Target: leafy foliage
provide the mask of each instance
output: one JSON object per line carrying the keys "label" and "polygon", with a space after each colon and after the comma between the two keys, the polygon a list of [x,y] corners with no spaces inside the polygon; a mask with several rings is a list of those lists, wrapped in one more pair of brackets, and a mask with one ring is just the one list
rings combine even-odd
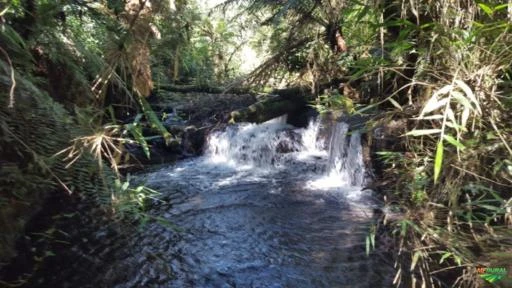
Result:
{"label": "leafy foliage", "polygon": [[[0,199],[1,210],[0,223],[3,232],[0,258],[11,257],[13,242],[23,228],[24,222],[42,202],[50,191],[61,190],[74,194],[97,204],[106,211],[118,211],[112,214],[116,218],[139,217],[146,196],[155,195],[155,192],[142,186],[135,188],[115,185],[124,178],[118,171],[124,155],[123,147],[125,143],[140,143],[149,158],[149,150],[137,122],[122,125],[115,115],[123,114],[119,106],[142,110],[148,121],[167,139],[171,137],[144,99],[151,91],[151,79],[148,42],[152,13],[162,12],[156,0],[151,7],[146,1],[125,3],[120,11],[95,3],[72,3],[44,1],[11,2],[1,13],[0,58],[0,157],[1,184]],[[130,131],[133,139],[126,138]]]}
{"label": "leafy foliage", "polygon": [[[403,214],[387,225],[395,229],[397,272],[394,283],[398,286],[425,287],[477,287],[483,284],[479,279],[475,267],[488,264],[500,266],[512,249],[510,240],[512,171],[510,167],[512,133],[510,111],[512,44],[510,20],[512,9],[507,1],[370,1],[344,1],[331,6],[329,1],[256,1],[246,1],[246,11],[263,17],[262,25],[272,25],[268,47],[272,54],[251,76],[254,82],[285,78],[290,83],[297,79],[308,84],[319,97],[312,105],[323,112],[344,108],[359,114],[370,113],[374,120],[368,122],[368,132],[377,125],[384,126],[391,120],[403,123],[403,133],[392,151],[379,151],[385,167],[383,181],[394,184],[382,186],[389,207],[399,205]],[[328,82],[337,77],[356,87],[359,97],[349,97],[348,91],[317,91],[318,83]],[[340,31],[349,49],[343,54],[333,48],[329,31]],[[366,240],[367,253],[372,249],[371,233]],[[225,5],[242,1],[225,1]],[[358,108],[357,102],[367,104]]]}
{"label": "leafy foliage", "polygon": [[[378,153],[384,165],[383,178],[393,184],[382,186],[390,213],[383,218],[396,240],[396,286],[449,287],[477,287],[483,283],[474,268],[491,263],[498,266],[509,260],[512,218],[512,148],[512,117],[509,112],[512,107],[512,44],[510,3],[503,1],[439,1],[369,0],[309,1],[227,0],[216,8],[223,11],[235,3],[242,5],[249,24],[260,23],[251,44],[270,56],[246,78],[252,84],[307,83],[318,98],[312,105],[323,112],[342,109],[350,113],[371,113],[368,130],[395,120],[403,122],[403,132],[398,144]],[[213,21],[201,15],[194,1],[128,1],[93,2],[89,1],[11,1],[0,13],[0,100],[0,123],[1,219],[12,219],[20,211],[26,211],[49,190],[62,189],[87,195],[122,217],[133,215],[144,222],[144,202],[157,194],[143,186],[135,187],[117,171],[124,155],[123,144],[138,142],[148,158],[150,153],[140,122],[144,120],[167,141],[172,138],[145,99],[153,89],[153,80],[158,86],[168,83],[219,84],[239,75],[237,57],[244,28],[233,21]],[[367,254],[379,246],[376,226],[365,239]],[[346,84],[327,91],[319,91],[319,84],[340,79]],[[8,243],[18,227],[0,219],[8,232],[2,241]],[[136,118],[122,122],[128,113]]]}
{"label": "leafy foliage", "polygon": [[[312,86],[334,74],[339,75],[339,68],[332,64],[336,59],[333,54],[346,51],[346,44],[343,38],[343,31],[348,30],[342,25],[345,15],[343,10],[356,2],[346,1],[262,1],[258,0],[252,1],[233,1],[229,0],[218,6],[225,9],[234,3],[244,2],[245,13],[261,19],[261,25],[272,27],[269,38],[266,34],[264,39],[259,41],[259,45],[266,47],[271,56],[249,75],[249,83],[264,83],[279,74],[292,78],[301,79],[307,72],[309,80],[313,82]],[[322,64],[315,61],[326,61]],[[320,76],[323,72],[326,75]]]}
{"label": "leafy foliage", "polygon": [[[397,238],[397,272],[394,282],[397,286],[415,286],[418,282],[425,287],[477,287],[483,284],[478,278],[475,267],[482,265],[500,266],[503,262],[495,255],[506,255],[512,248],[506,239],[510,237],[510,200],[511,174],[503,170],[504,164],[511,155],[509,147],[511,118],[506,111],[511,108],[504,100],[511,90],[501,85],[507,78],[512,52],[507,47],[511,45],[509,16],[503,3],[442,3],[438,1],[423,3],[391,1],[395,4],[384,8],[381,13],[388,16],[395,5],[401,4],[404,9],[384,20],[381,25],[386,28],[387,36],[380,39],[388,54],[382,56],[382,60],[359,64],[355,74],[358,79],[375,79],[382,81],[381,94],[369,106],[358,111],[364,113],[378,106],[386,110],[386,117],[406,118],[407,130],[402,139],[406,151],[396,154],[392,151],[387,152],[385,177],[394,179],[394,188],[384,188],[389,203],[399,203],[405,212],[391,224]],[[398,34],[393,34],[393,27],[397,26],[401,28]],[[464,11],[459,18],[455,17],[455,11]]]}

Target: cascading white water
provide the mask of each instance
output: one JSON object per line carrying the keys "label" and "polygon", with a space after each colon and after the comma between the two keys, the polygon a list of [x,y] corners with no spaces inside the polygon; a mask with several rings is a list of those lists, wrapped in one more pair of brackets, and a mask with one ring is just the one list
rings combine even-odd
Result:
{"label": "cascading white water", "polygon": [[342,122],[338,122],[332,130],[329,145],[329,155],[328,170],[330,174],[333,173],[339,174],[343,168],[344,160],[346,160],[347,151],[346,150],[347,147],[346,142],[346,137],[349,128],[348,124]]}
{"label": "cascading white water", "polygon": [[261,124],[245,123],[228,127],[223,131],[214,132],[209,137],[206,155],[209,162],[219,164],[225,164],[238,168],[254,168],[273,169],[277,167],[291,165],[290,158],[302,161],[312,157],[317,157],[314,161],[327,163],[323,173],[325,177],[312,181],[310,186],[314,188],[330,188],[348,186],[360,186],[364,184],[365,172],[362,154],[361,137],[358,131],[349,132],[349,124],[342,122],[336,122],[332,130],[327,152],[318,136],[322,124],[319,119],[311,121],[306,129],[295,129],[291,126],[286,124],[286,115],[271,120]]}
{"label": "cascading white water", "polygon": [[224,131],[218,131],[211,134],[208,139],[208,144],[206,152],[209,161],[213,163],[223,163],[237,167],[270,168],[279,164],[280,150],[299,150],[299,144],[293,138],[293,133],[292,126],[286,124],[287,115],[285,115],[260,124],[244,123],[227,127]]}
{"label": "cascading white water", "polygon": [[342,122],[337,122],[332,132],[329,147],[329,161],[328,172],[330,177],[339,179],[344,183],[355,186],[359,186],[364,185],[365,171],[362,153],[361,139],[359,131],[354,131],[349,134],[349,124]]}
{"label": "cascading white water", "polygon": [[323,142],[322,140],[318,139],[318,135],[320,128],[321,120],[318,118],[310,120],[308,125],[306,129],[301,132],[301,139],[303,147],[305,152],[316,153],[322,152]]}
{"label": "cascading white water", "polygon": [[351,136],[349,146],[347,157],[345,164],[344,170],[349,172],[349,179],[351,179],[351,184],[355,186],[361,186],[365,184],[366,172],[364,163],[363,158],[363,154],[361,142],[361,135],[359,131],[354,131]]}

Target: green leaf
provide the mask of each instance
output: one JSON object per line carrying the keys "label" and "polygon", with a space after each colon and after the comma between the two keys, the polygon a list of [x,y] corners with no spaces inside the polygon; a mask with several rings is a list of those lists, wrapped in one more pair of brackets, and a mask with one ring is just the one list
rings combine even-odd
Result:
{"label": "green leaf", "polygon": [[110,105],[107,108],[108,113],[109,111],[109,115],[111,119],[112,123],[116,123],[117,121],[115,115],[114,109],[112,105]]}
{"label": "green leaf", "polygon": [[498,5],[494,7],[494,12],[504,9],[509,7],[510,4],[500,4],[502,5]]}
{"label": "green leaf", "polygon": [[[143,137],[142,130],[139,124],[138,126],[136,122],[130,124],[126,125],[126,129],[131,133],[137,143],[142,146],[143,151],[145,155],[149,160],[150,158],[150,152],[146,137]],[[135,121],[140,121],[137,119],[135,119]]]}
{"label": "green leaf", "polygon": [[429,28],[437,25],[433,22],[429,22],[431,23],[422,24],[420,27],[420,29],[424,29]]}
{"label": "green leaf", "polygon": [[478,204],[475,206],[481,207],[488,210],[498,212],[504,212],[505,210],[504,208],[488,205]]}
{"label": "green leaf", "polygon": [[449,84],[451,85],[446,85],[441,88],[434,93],[432,97],[432,98],[437,99],[437,97],[441,95],[446,94],[453,90],[453,85]]}
{"label": "green leaf", "polygon": [[484,27],[485,25],[479,22],[475,21],[473,23],[475,27],[480,28]]}
{"label": "green leaf", "polygon": [[450,135],[444,135],[443,138],[449,142],[451,144],[461,150],[465,149],[465,146],[453,137]]}
{"label": "green leaf", "polygon": [[358,10],[357,16],[356,23],[359,23],[363,18],[364,17],[368,15],[370,10],[370,6],[366,5],[365,5],[363,9],[359,11]]}
{"label": "green leaf", "polygon": [[447,253],[444,253],[440,260],[439,264],[442,264],[444,261],[445,260],[453,254],[449,252],[445,252]]}
{"label": "green leaf", "polygon": [[494,140],[499,138],[498,135],[497,137],[495,133],[494,135],[494,131],[489,131],[491,132],[487,132],[486,136],[486,140]]}
{"label": "green leaf", "polygon": [[138,124],[140,121],[143,115],[142,113],[138,113],[134,119],[133,122],[133,124]]}
{"label": "green leaf", "polygon": [[12,44],[17,45],[17,48],[22,49],[22,50],[26,48],[26,44],[22,37],[13,29],[12,29],[10,25],[4,25],[2,26],[3,30],[2,31],[4,36],[8,38],[8,39]]}
{"label": "green leaf", "polygon": [[[448,107],[448,109],[446,111],[447,118],[450,120],[446,122],[448,123],[449,122],[453,123],[454,126],[461,126],[457,124],[457,119],[456,121],[455,115],[452,109]],[[455,129],[459,130],[458,128]]]}
{"label": "green leaf", "polygon": [[405,235],[407,231],[407,226],[408,222],[404,220],[402,221],[401,222],[401,236],[405,236]]}
{"label": "green leaf", "polygon": [[444,152],[443,140],[441,139],[438,143],[437,145],[436,152],[434,167],[434,183],[437,183],[437,181],[439,177],[441,171],[443,158],[443,150]]}
{"label": "green leaf", "polygon": [[138,97],[139,101],[139,102],[146,117],[149,122],[151,123],[152,127],[159,131],[160,133],[163,137],[167,145],[169,143],[172,136],[163,125],[144,97]]}
{"label": "green leaf", "polygon": [[114,182],[115,183],[115,187],[117,188],[121,188],[121,184],[120,179],[118,179],[116,178]]}
{"label": "green leaf", "polygon": [[434,134],[441,133],[442,130],[440,129],[422,129],[420,130],[413,130],[405,134],[407,136],[418,136]]}
{"label": "green leaf", "polygon": [[493,9],[488,6],[487,5],[483,3],[479,3],[478,6],[490,17],[492,17],[493,11]]}
{"label": "green leaf", "polygon": [[462,265],[462,258],[454,254],[453,256],[455,259],[456,263],[460,266]]}

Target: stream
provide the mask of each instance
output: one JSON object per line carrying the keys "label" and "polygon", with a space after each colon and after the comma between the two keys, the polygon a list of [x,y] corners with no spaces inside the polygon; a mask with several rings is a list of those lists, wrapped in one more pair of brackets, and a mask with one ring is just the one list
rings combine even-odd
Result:
{"label": "stream", "polygon": [[[363,161],[360,133],[349,130],[348,124],[341,122],[329,125],[312,120],[307,128],[297,128],[286,124],[286,115],[261,124],[240,123],[209,134],[205,155],[138,176],[146,185],[161,192],[161,200],[154,202],[149,213],[156,218],[168,220],[173,225],[166,225],[164,221],[152,221],[126,239],[118,240],[107,227],[94,232],[84,245],[72,247],[73,258],[38,282],[32,287],[49,287],[58,283],[60,287],[390,287],[390,269],[376,256],[367,257],[365,247],[365,241],[376,205],[371,191],[362,189],[368,177]],[[179,226],[179,233],[172,229]]]}

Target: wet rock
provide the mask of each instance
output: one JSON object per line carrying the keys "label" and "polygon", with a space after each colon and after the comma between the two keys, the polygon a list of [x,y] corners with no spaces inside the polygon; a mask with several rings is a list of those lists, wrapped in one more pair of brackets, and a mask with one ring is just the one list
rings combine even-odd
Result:
{"label": "wet rock", "polygon": [[206,133],[207,129],[205,128],[199,129],[195,126],[189,126],[184,129],[184,133],[182,139],[182,147],[185,153],[193,155],[199,155],[202,153],[206,140]]}
{"label": "wet rock", "polygon": [[285,153],[296,152],[300,150],[301,144],[301,135],[296,132],[295,132],[291,130],[287,131],[283,131],[279,137],[281,140],[277,143],[276,148],[276,152],[279,153]]}

